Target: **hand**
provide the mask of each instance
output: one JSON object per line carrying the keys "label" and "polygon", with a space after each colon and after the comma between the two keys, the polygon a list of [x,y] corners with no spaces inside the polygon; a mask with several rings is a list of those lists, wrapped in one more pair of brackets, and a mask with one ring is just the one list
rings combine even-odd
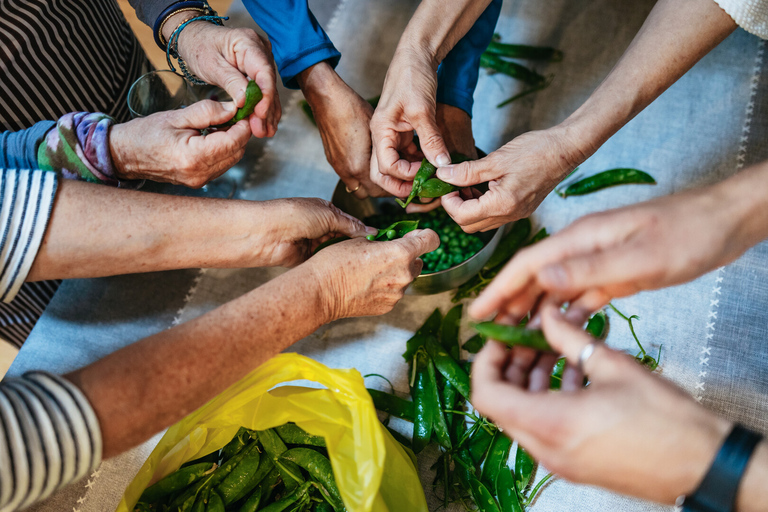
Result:
{"label": "hand", "polygon": [[371,155],[371,142],[369,125],[373,110],[370,104],[362,98],[343,81],[327,62],[321,62],[300,73],[298,79],[301,88],[311,108],[322,139],[327,159],[349,190],[355,190],[354,195],[360,199],[370,196],[382,196],[386,193],[371,181],[369,170]]}
{"label": "hand", "polygon": [[221,103],[205,99],[181,110],[163,112],[113,126],[110,131],[109,142],[111,154],[117,177],[123,179],[146,179],[198,188],[222,174],[242,158],[251,133],[247,122],[242,120],[225,131],[219,131],[203,136],[200,130],[229,121],[237,110],[232,102]]}
{"label": "hand", "polygon": [[520,252],[500,273],[471,306],[471,314],[483,318],[497,311],[514,319],[523,317],[545,293],[562,302],[570,302],[569,317],[578,320],[608,303],[612,298],[684,283],[733,260],[753,243],[738,233],[745,224],[742,220],[745,216],[737,211],[746,201],[745,196],[732,198],[719,194],[723,187],[712,187],[583,217],[559,233]]}
{"label": "hand", "polygon": [[414,230],[400,239],[384,242],[373,242],[360,238],[335,244],[324,249],[309,259],[305,265],[311,265],[325,294],[323,305],[326,309],[323,317],[328,321],[349,317],[380,315],[389,312],[402,297],[407,286],[420,274],[423,263],[418,257],[437,248],[441,242],[433,230]]}
{"label": "hand", "polygon": [[343,236],[354,238],[377,233],[376,228],[368,227],[361,221],[343,212],[325,200],[314,198],[291,198],[269,201],[262,203],[267,210],[265,217],[260,221],[268,225],[273,236],[261,249],[262,256],[260,260],[262,266],[278,266],[293,267],[301,263],[311,256],[312,252],[321,242],[331,238]]}
{"label": "hand", "polygon": [[[516,440],[548,469],[571,481],[600,486],[626,494],[669,504],[682,494],[691,493],[700,482],[730,427],[729,422],[706,410],[670,382],[650,373],[628,356],[598,344],[585,369],[590,378],[589,387],[562,388],[560,392],[528,391],[525,384],[510,382],[506,377],[510,353],[499,343],[489,342],[476,358],[472,370],[472,404],[483,414],[487,415],[511,437]],[[564,355],[569,363],[575,364],[583,348],[593,340],[578,327],[566,322],[556,305],[547,303],[542,312],[543,328],[548,341],[556,351]]]}
{"label": "hand", "polygon": [[[179,52],[193,73],[204,81],[221,86],[231,96],[238,107],[242,107],[245,102],[245,92],[249,77],[255,81],[262,91],[263,97],[256,107],[249,119],[251,131],[255,137],[272,137],[276,132],[278,123],[281,117],[281,106],[276,87],[276,77],[270,43],[251,29],[234,29],[220,26],[207,22],[191,22],[181,33],[178,46]],[[170,20],[166,24],[166,28],[172,29],[177,25]],[[191,16],[187,11],[177,16]]]}
{"label": "hand", "polygon": [[421,163],[402,159],[400,154],[409,150],[413,143],[413,130],[418,134],[422,152],[429,161],[437,166],[450,164],[450,156],[436,122],[436,109],[437,67],[433,60],[419,52],[406,48],[397,50],[388,70],[380,101],[371,121],[371,129],[377,168],[371,170],[372,177],[381,187],[396,196],[405,197],[410,190],[410,185]]}
{"label": "hand", "polygon": [[442,203],[447,213],[467,232],[486,231],[530,215],[562,179],[582,161],[582,155],[567,140],[560,129],[556,127],[550,130],[526,133],[514,139],[498,150],[479,160],[442,167],[437,170],[437,177],[459,187],[468,187],[485,182],[489,183],[489,190],[477,198],[466,198],[455,191],[442,197]]}

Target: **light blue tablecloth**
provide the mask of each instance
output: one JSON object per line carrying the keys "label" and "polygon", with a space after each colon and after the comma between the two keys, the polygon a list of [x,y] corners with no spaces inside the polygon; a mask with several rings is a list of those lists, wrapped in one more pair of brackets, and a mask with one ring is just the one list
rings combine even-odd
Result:
{"label": "light blue tablecloth", "polygon": [[[738,30],[652,105],[615,136],[580,168],[587,174],[618,166],[636,167],[651,172],[660,185],[621,187],[565,201],[551,194],[534,215],[535,222],[555,232],[584,214],[632,203],[726,178],[750,163],[768,158],[768,102],[768,75],[763,61],[764,43]],[[636,332],[652,351],[663,344],[661,372],[710,408],[767,433],[768,391],[766,336],[768,312],[768,245],[761,244],[730,266],[682,286],[616,301],[623,311],[641,316]],[[281,271],[273,269],[191,271],[65,282],[11,369],[13,375],[35,367],[61,372],[77,368],[133,341],[200,314],[263,283]],[[490,151],[524,131],[549,127],[565,118],[589,95],[618,59],[652,7],[653,1],[626,2],[619,0],[522,0],[505,4],[497,30],[507,41],[554,46],[565,50],[565,61],[539,69],[556,76],[550,88],[501,110],[494,107],[518,87],[507,77],[482,75],[476,95],[475,134],[478,146]],[[325,327],[295,345],[293,349],[335,367],[352,367],[389,376],[399,391],[407,390],[406,367],[400,356],[405,341],[435,307],[448,308],[449,294],[428,297],[406,297],[391,313],[382,317],[344,320]],[[252,153],[259,161],[247,169],[241,197],[257,200],[296,195],[330,197],[337,178],[324,158],[320,137],[295,105],[301,94],[283,91],[284,115],[277,137],[265,145],[253,143]],[[328,31],[344,55],[339,70],[347,82],[365,97],[378,94],[399,34],[418,3],[414,0],[342,0]],[[155,440],[103,464],[99,474],[60,492],[35,510],[113,510],[122,491],[154,445]],[[546,486],[533,511],[597,510],[656,511],[669,508],[558,480]],[[612,346],[632,351],[634,343],[625,324],[614,321],[608,340]],[[240,5],[232,8],[236,23],[247,24]],[[330,17],[331,0],[321,4],[321,16]],[[422,468],[425,486],[431,481],[427,468]]]}

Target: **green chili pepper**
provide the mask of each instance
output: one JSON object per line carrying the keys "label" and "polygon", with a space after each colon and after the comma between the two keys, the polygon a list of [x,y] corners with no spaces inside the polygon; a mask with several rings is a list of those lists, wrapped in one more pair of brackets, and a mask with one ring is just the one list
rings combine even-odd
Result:
{"label": "green chili pepper", "polygon": [[435,436],[439,444],[449,451],[452,447],[451,439],[445,415],[441,407],[440,396],[437,387],[437,382],[435,366],[431,360],[427,360],[427,372],[428,378],[426,383],[427,393],[427,399],[430,403],[429,409],[431,410],[433,417],[432,423]]}
{"label": "green chili pepper", "polygon": [[485,344],[487,340],[481,334],[477,333],[468,340],[464,344],[462,348],[470,353],[475,354],[481,350]]}
{"label": "green chili pepper", "polygon": [[637,169],[625,168],[618,168],[601,172],[595,175],[584,178],[566,187],[565,190],[556,190],[557,194],[564,198],[569,196],[589,194],[609,187],[628,184],[647,184],[654,185],[657,183],[653,177],[646,173]]}
{"label": "green chili pepper", "polygon": [[161,500],[174,493],[182,490],[213,472],[216,468],[216,463],[200,463],[194,465],[181,468],[165,477],[146,489],[144,491],[139,499],[140,502],[149,503],[153,503]]}
{"label": "green chili pepper", "polygon": [[408,233],[416,229],[419,225],[419,221],[406,220],[404,221],[399,221],[384,229],[379,230],[376,235],[368,235],[366,238],[371,241],[378,240],[392,240],[397,238],[401,238]]}
{"label": "green chili pepper", "polygon": [[281,499],[261,509],[260,512],[281,512],[286,511],[289,507],[306,498],[311,487],[313,487],[313,482],[306,482],[298,487],[288,495]]}
{"label": "green chili pepper", "polygon": [[[247,486],[254,487],[259,483],[250,481],[254,474],[258,474],[258,470],[260,466],[260,457],[257,443],[255,443],[247,448],[247,452],[241,462],[218,485],[215,489],[217,493],[223,501],[225,505],[229,505],[238,499],[243,494]],[[260,475],[262,479],[266,474],[266,472]]]}
{"label": "green chili pepper", "polygon": [[497,478],[496,489],[496,494],[498,498],[500,506],[502,512],[525,512],[520,502],[518,490],[515,483],[515,479],[512,473],[508,468],[504,467],[500,472]]}
{"label": "green chili pepper", "polygon": [[476,324],[471,324],[477,331],[487,338],[501,342],[510,346],[521,345],[533,348],[537,350],[548,351],[552,350],[545,338],[541,330],[535,329],[528,329],[520,327],[499,324],[490,321]]}
{"label": "green chili pepper", "polygon": [[437,336],[440,328],[441,327],[442,315],[438,307],[433,312],[426,321],[406,343],[406,350],[402,356],[406,361],[411,362],[417,350],[425,345],[426,339],[430,336]]}
{"label": "green chili pepper", "polygon": [[301,444],[326,448],[325,440],[323,437],[310,434],[300,427],[293,423],[286,423],[286,424],[279,426],[274,429],[283,441],[287,444]]}
{"label": "green chili pepper", "polygon": [[563,52],[554,48],[548,47],[542,47],[514,44],[501,43],[497,41],[492,41],[486,49],[485,53],[501,57],[534,60],[542,60],[552,62],[560,62],[563,58]]}
{"label": "green chili pepper", "polygon": [[264,431],[259,431],[259,437],[265,450],[275,466],[276,466],[288,491],[291,492],[298,488],[300,484],[304,483],[300,468],[291,461],[286,461],[281,459],[282,454],[286,452],[287,448],[276,432],[272,428]]}
{"label": "green chili pepper", "polygon": [[459,337],[460,323],[464,306],[460,304],[448,311],[442,321],[440,331],[440,340],[443,347],[454,359],[458,360],[460,357],[460,349]]}
{"label": "green chili pepper", "polygon": [[607,321],[607,316],[604,311],[599,311],[592,316],[589,320],[585,329],[586,332],[595,338],[599,339],[603,339],[605,333],[605,329]]}
{"label": "green chili pepper", "polygon": [[506,469],[506,464],[509,457],[512,444],[512,440],[499,430],[494,437],[484,462],[481,477],[481,481],[490,489],[496,489],[498,484],[498,478],[500,473]]}
{"label": "green chili pepper", "polygon": [[344,504],[334,478],[332,467],[329,459],[318,452],[309,448],[292,448],[281,455],[282,459],[290,461],[307,471],[312,478],[320,484],[319,490],[325,498],[333,507],[336,512],[345,510]]}
{"label": "green chili pepper", "polygon": [[484,68],[492,70],[522,81],[533,86],[537,86],[546,82],[546,78],[532,70],[514,62],[506,61],[495,55],[485,53],[480,56],[480,66]]}
{"label": "green chili pepper", "polygon": [[515,458],[515,481],[517,489],[522,493],[528,486],[531,481],[535,464],[534,460],[519,444],[518,446]]}
{"label": "green chili pepper", "polygon": [[432,436],[433,429],[434,413],[433,409],[434,405],[430,398],[429,375],[428,371],[429,361],[427,354],[422,347],[415,352],[413,363],[415,377],[411,392],[413,398],[414,408],[414,430],[412,444],[413,450],[417,455],[429,443]]}
{"label": "green chili pepper", "polygon": [[223,500],[215,490],[211,490],[208,499],[207,507],[206,508],[206,512],[225,512],[225,508]]}
{"label": "green chili pepper", "polygon": [[470,381],[469,377],[456,360],[433,338],[428,338],[426,342],[426,348],[436,368],[451,385],[455,387],[457,391],[467,399],[470,399]]}
{"label": "green chili pepper", "polygon": [[375,408],[396,417],[412,422],[414,421],[414,406],[413,402],[408,401],[394,395],[374,389],[367,389],[373,401]]}

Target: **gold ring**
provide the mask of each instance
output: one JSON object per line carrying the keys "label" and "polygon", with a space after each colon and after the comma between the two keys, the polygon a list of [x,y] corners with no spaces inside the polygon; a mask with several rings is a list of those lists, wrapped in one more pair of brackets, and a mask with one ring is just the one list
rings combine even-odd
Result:
{"label": "gold ring", "polygon": [[345,186],[346,192],[349,193],[353,193],[359,190],[361,186],[361,184],[357,184],[359,185],[353,190],[350,190],[348,186]]}

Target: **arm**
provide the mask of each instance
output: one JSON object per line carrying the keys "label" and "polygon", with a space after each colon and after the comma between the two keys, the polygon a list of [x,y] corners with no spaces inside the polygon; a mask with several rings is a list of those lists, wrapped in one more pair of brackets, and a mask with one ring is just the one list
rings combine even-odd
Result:
{"label": "arm", "polygon": [[523,134],[483,159],[438,169],[438,177],[459,187],[465,187],[484,182],[495,182],[489,192],[476,199],[463,200],[457,192],[441,198],[446,211],[467,231],[487,230],[529,215],[562,179],[597,150],[603,143],[641,111],[735,29],[737,24],[712,0],[660,0],[627,50],[611,72],[585,103],[562,123],[548,130]]}

